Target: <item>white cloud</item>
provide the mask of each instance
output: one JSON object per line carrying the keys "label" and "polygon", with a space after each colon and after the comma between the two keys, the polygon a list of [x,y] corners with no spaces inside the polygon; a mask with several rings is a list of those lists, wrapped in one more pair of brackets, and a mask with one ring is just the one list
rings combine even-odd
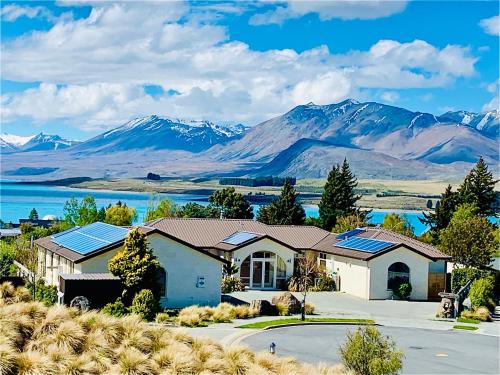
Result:
{"label": "white cloud", "polygon": [[384,101],[389,103],[393,103],[397,102],[400,98],[400,96],[398,92],[392,91],[384,91],[380,96],[380,98]]}
{"label": "white cloud", "polygon": [[483,112],[484,111],[491,111],[495,110],[500,111],[500,99],[499,95],[496,95],[487,103],[482,107]]}
{"label": "white cloud", "polygon": [[480,21],[480,25],[484,30],[487,33],[492,35],[499,36],[500,34],[500,19],[498,15],[490,18],[484,19]]}
{"label": "white cloud", "polygon": [[0,14],[3,21],[12,22],[16,21],[19,17],[26,17],[32,19],[38,17],[51,17],[51,13],[44,7],[40,6],[30,7],[32,6],[25,6],[13,4],[7,4],[9,5],[2,6],[0,10]]}
{"label": "white cloud", "polygon": [[321,20],[329,20],[335,18],[347,20],[358,19],[375,19],[389,16],[404,10],[406,6],[406,1],[390,0],[373,0],[369,1],[363,0],[337,0],[335,1],[289,1],[279,4],[275,9],[262,13],[256,14],[250,18],[250,24],[254,25],[275,24],[281,24],[288,19],[298,18],[311,13],[317,14]]}
{"label": "white cloud", "polygon": [[[195,22],[187,16],[185,3],[128,3],[97,3],[88,18],[76,20],[59,19],[49,31],[37,31],[2,44],[2,77],[13,81],[44,82],[39,87],[22,92],[5,94],[2,98],[2,120],[6,122],[25,117],[39,122],[55,119],[71,119],[68,123],[85,129],[108,128],[136,116],[154,113],[172,116],[241,121],[250,125],[282,113],[297,104],[313,101],[319,104],[334,102],[350,96],[356,96],[366,88],[378,88],[388,91],[401,88],[441,87],[453,83],[456,78],[473,76],[475,59],[468,48],[452,45],[439,49],[422,40],[405,43],[389,40],[381,40],[366,51],[354,51],[344,54],[332,54],[325,45],[298,53],[290,49],[254,51],[245,43],[228,40],[228,32],[223,26]],[[159,85],[167,92],[172,89],[180,95],[149,96],[144,92],[143,85]]]}

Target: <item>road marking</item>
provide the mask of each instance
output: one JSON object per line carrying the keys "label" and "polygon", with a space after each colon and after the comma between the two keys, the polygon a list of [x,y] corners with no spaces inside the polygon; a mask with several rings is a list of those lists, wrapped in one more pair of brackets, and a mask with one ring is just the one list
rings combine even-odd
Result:
{"label": "road marking", "polygon": [[444,353],[438,353],[437,352],[436,357],[448,357],[448,355]]}

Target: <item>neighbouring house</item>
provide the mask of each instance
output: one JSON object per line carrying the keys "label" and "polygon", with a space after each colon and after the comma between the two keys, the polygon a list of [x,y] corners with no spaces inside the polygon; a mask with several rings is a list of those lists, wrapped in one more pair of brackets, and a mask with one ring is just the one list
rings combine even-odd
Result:
{"label": "neighbouring house", "polygon": [[[46,284],[58,286],[60,302],[70,302],[63,294],[74,295],[76,290],[85,290],[90,301],[96,308],[103,304],[102,295],[110,294],[110,299],[116,298],[116,279],[108,272],[108,261],[123,248],[124,241],[130,229],[98,222],[82,227],[76,227],[66,231],[34,241],[38,249],[39,272]],[[165,271],[159,276],[163,285],[161,303],[162,307],[177,308],[195,304],[206,305],[217,305],[221,299],[220,289],[223,263],[228,263],[225,259],[174,238],[153,227],[141,226],[140,230],[147,235],[151,248]]]}
{"label": "neighbouring house", "polygon": [[411,238],[384,229],[372,227],[360,228],[341,234],[334,234],[313,226],[266,225],[252,220],[238,220],[163,218],[145,224],[149,227],[155,229],[172,239],[191,247],[223,257],[235,264],[239,269],[238,275],[246,286],[251,289],[277,289],[284,288],[287,280],[293,273],[297,258],[302,257],[308,252],[316,256],[319,266],[336,280],[337,290],[365,299],[386,299],[392,297],[392,286],[398,281],[409,281],[413,289],[410,299],[419,300],[439,299],[438,293],[446,289],[446,262],[451,258],[440,252],[434,247]]}
{"label": "neighbouring house", "polygon": [[[145,223],[140,228],[148,237],[152,249],[166,271],[164,276],[165,294],[161,301],[163,307],[180,307],[193,304],[215,305],[221,300],[220,288],[222,264],[231,262],[238,267],[238,276],[249,289],[285,289],[287,279],[293,275],[298,259],[309,253],[316,257],[319,267],[335,279],[338,290],[365,299],[386,299],[392,297],[392,287],[396,282],[407,281],[412,285],[411,300],[426,300],[438,298],[438,293],[445,290],[446,278],[446,263],[450,258],[432,246],[411,238],[384,229],[371,227],[357,229],[341,234],[334,234],[313,226],[266,225],[253,220],[164,218]],[[107,263],[123,246],[123,241],[130,229],[99,223],[95,223],[88,226],[71,230],[37,240],[40,270],[46,282],[59,287],[63,284],[82,282],[84,278],[96,279],[92,274],[107,273]]]}

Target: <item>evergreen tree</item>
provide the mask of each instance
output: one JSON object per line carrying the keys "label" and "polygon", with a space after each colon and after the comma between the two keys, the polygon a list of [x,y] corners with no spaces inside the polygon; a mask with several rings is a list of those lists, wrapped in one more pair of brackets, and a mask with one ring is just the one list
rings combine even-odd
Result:
{"label": "evergreen tree", "polygon": [[344,216],[352,214],[367,215],[360,211],[356,206],[356,202],[362,197],[355,194],[354,190],[357,185],[357,180],[350,170],[348,162],[345,158],[341,167],[337,165],[333,167],[329,174],[325,185],[323,194],[319,206],[319,211],[321,226],[326,230],[331,230],[336,224],[338,218]]}
{"label": "evergreen tree", "polygon": [[228,187],[214,192],[209,198],[209,205],[210,209],[215,208],[221,217],[231,219],[253,219],[253,208],[241,193],[236,193],[234,187]]}
{"label": "evergreen tree", "polygon": [[480,158],[474,167],[465,178],[462,184],[458,189],[459,199],[461,203],[469,203],[474,204],[478,207],[480,216],[491,216],[495,215],[494,205],[496,198],[496,193],[494,190],[495,185],[499,180],[494,180],[492,172],[489,171],[487,166],[482,157]]}
{"label": "evergreen tree", "polygon": [[452,191],[451,185],[448,185],[444,192],[441,196],[441,200],[436,205],[434,212],[428,212],[430,213],[423,212],[423,218],[418,218],[421,222],[429,227],[429,232],[434,240],[434,244],[438,242],[440,231],[446,228],[450,222],[453,215],[459,203],[459,197],[457,193]]}
{"label": "evergreen tree", "polygon": [[301,204],[297,200],[298,194],[293,186],[286,180],[281,191],[280,197],[269,204],[269,205],[261,207],[257,216],[257,220],[266,224],[277,225],[303,225],[305,220],[305,212]]}
{"label": "evergreen tree", "polygon": [[38,220],[39,218],[37,210],[34,208],[30,211],[29,218],[31,220]]}
{"label": "evergreen tree", "polygon": [[177,214],[178,217],[187,218],[217,218],[221,215],[217,210],[211,207],[206,207],[200,204],[192,202],[190,202],[182,206],[178,209]]}
{"label": "evergreen tree", "polygon": [[150,248],[145,234],[140,232],[138,228],[134,228],[129,233],[125,241],[123,250],[118,252],[113,258],[111,258],[108,264],[109,271],[114,275],[120,278],[124,287],[123,297],[126,304],[130,304],[134,295],[143,289],[150,289],[159,301],[160,287],[158,283],[158,276],[161,266],[153,252]]}

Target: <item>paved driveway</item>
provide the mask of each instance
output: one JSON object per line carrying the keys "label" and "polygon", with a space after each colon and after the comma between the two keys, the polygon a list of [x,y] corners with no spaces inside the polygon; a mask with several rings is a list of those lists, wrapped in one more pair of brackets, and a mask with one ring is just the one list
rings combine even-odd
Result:
{"label": "paved driveway", "polygon": [[[498,337],[479,335],[468,332],[450,331],[442,331],[388,327],[379,327],[381,332],[393,338],[398,346],[405,354],[403,373],[408,374],[496,374],[500,373],[499,360],[499,342]],[[354,326],[302,326],[273,329],[259,332],[246,338],[242,342],[257,351],[267,350],[271,342],[275,342],[278,355],[295,357],[301,361],[312,363],[339,363],[338,349],[341,344],[345,342],[347,330],[356,330]]]}

